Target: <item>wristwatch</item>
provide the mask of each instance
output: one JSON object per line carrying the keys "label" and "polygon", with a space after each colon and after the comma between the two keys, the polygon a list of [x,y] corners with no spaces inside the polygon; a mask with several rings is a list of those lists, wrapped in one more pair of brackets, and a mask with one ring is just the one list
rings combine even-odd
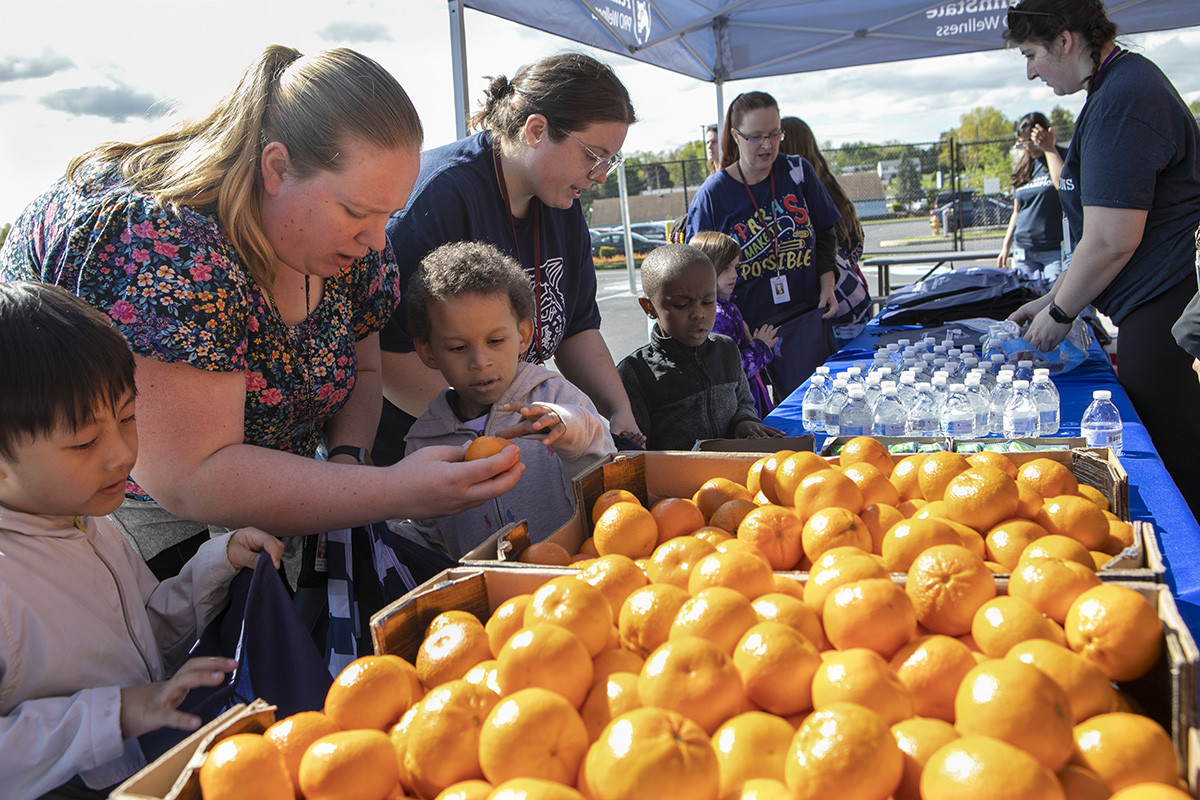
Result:
{"label": "wristwatch", "polygon": [[1061,324],[1070,324],[1075,320],[1075,316],[1067,315],[1056,303],[1052,302],[1048,307],[1048,313],[1052,320]]}
{"label": "wristwatch", "polygon": [[363,465],[374,466],[368,449],[364,447],[360,447],[349,445],[341,445],[332,449],[327,452],[327,457],[331,459],[332,457],[340,455],[348,455],[355,459],[359,464]]}

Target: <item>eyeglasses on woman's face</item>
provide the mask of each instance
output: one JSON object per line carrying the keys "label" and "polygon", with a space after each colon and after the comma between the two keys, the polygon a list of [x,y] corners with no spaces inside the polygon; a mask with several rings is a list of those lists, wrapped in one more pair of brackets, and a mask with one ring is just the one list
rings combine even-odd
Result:
{"label": "eyeglasses on woman's face", "polygon": [[784,131],[778,130],[762,135],[758,135],[748,136],[737,129],[733,129],[734,132],[750,145],[757,148],[767,141],[783,141],[785,137]]}
{"label": "eyeglasses on woman's face", "polygon": [[585,144],[567,131],[562,131],[565,135],[577,143],[594,162],[592,167],[587,174],[588,178],[598,182],[604,181],[609,173],[623,163],[624,157],[619,153],[606,158],[599,156]]}

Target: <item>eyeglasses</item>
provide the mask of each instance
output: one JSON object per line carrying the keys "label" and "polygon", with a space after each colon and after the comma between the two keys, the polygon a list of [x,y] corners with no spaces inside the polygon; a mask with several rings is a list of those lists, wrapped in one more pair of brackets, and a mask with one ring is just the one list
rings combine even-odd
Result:
{"label": "eyeglasses", "polygon": [[737,134],[753,147],[760,147],[766,140],[776,141],[774,140],[783,141],[785,137],[784,131],[778,130],[764,135],[752,136],[747,136],[738,130],[733,129]]}
{"label": "eyeglasses", "polygon": [[567,131],[563,130],[564,134],[581,146],[587,155],[595,162],[587,174],[590,179],[600,181],[604,180],[611,171],[623,163],[624,157],[618,153],[606,158],[600,157],[585,144]]}
{"label": "eyeglasses", "polygon": [[1024,149],[1037,146],[1032,140],[1025,140],[1017,139],[1015,145],[1015,149]]}

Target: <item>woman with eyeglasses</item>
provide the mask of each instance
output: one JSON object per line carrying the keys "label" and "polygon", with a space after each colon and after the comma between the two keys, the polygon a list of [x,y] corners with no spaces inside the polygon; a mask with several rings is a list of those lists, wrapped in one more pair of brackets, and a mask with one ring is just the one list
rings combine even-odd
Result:
{"label": "woman with eyeglasses", "polygon": [[[1091,303],[1119,326],[1118,375],[1170,472],[1179,478],[1193,473],[1195,449],[1200,443],[1200,387],[1190,373],[1190,358],[1175,342],[1169,330],[1197,290],[1192,233],[1200,216],[1200,131],[1187,106],[1166,76],[1147,57],[1124,50],[1115,40],[1117,30],[1098,0],[1025,0],[1009,10],[1005,41],[1025,56],[1027,77],[1044,81],[1058,96],[1087,91],[1087,99],[1079,114],[1059,181],[1059,196],[1068,224],[1063,251],[1072,253],[1071,264],[1046,295],[1021,307],[1010,318],[1027,326],[1024,337],[1041,350],[1051,349],[1064,339],[1075,317]],[[1200,482],[1179,481],[1193,511],[1200,512]]]}
{"label": "woman with eyeglasses", "polygon": [[1057,185],[1066,153],[1066,149],[1057,145],[1049,120],[1039,112],[1030,112],[1019,119],[1015,127],[1017,145],[1021,154],[1012,173],[1013,209],[997,261],[997,268],[1007,268],[1009,255],[1013,260],[1012,266],[1026,277],[1049,285],[1055,281],[1063,268],[1062,243],[1063,234],[1062,209],[1058,196]]}
{"label": "woman with eyeglasses", "polygon": [[[593,183],[602,183],[623,158],[619,153],[635,115],[628,91],[610,67],[586,55],[567,52],[521,67],[511,80],[503,76],[492,79],[481,110],[471,120],[474,136],[423,153],[420,174],[407,206],[391,218],[386,230],[406,282],[426,254],[448,241],[483,241],[494,245],[521,263],[533,282],[537,307],[534,338],[524,360],[541,362],[553,357],[559,370],[587,394],[610,421],[611,432],[640,444],[644,442],[617,371],[601,334],[590,234],[578,199]],[[446,384],[440,373],[425,366],[418,357],[399,311],[381,333],[385,404],[375,448],[377,463],[391,463],[403,456],[405,432]]]}
{"label": "woman with eyeglasses", "polygon": [[783,133],[778,105],[772,96],[763,92],[748,92],[735,97],[727,110],[722,139],[722,169],[710,176],[697,192],[688,209],[687,239],[709,229],[731,235],[741,247],[741,260],[733,298],[751,331],[769,323],[779,329],[778,356],[771,362],[770,373],[777,401],[781,401],[835,350],[830,318],[839,311],[835,293],[838,210],[811,163],[801,157],[780,154]]}

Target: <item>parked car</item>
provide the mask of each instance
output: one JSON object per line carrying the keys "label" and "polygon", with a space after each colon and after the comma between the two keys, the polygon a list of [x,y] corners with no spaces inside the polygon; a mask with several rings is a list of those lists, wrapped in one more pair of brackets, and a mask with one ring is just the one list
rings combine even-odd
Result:
{"label": "parked car", "polygon": [[635,223],[630,225],[631,231],[653,240],[661,240],[665,241],[667,238],[667,226],[669,221],[663,220],[663,221]]}
{"label": "parked car", "polygon": [[[947,232],[955,230],[961,221],[961,227],[989,227],[1006,225],[1012,213],[1012,199],[1004,195],[983,195],[971,190],[960,190],[957,192],[945,191],[938,194],[932,213],[941,219],[943,228]],[[956,197],[958,202],[956,207],[955,201]]]}
{"label": "parked car", "polygon": [[[591,239],[591,248],[593,257],[599,257],[600,247],[613,247],[618,255],[625,255],[625,238],[623,230],[611,230],[600,232],[593,232]],[[652,239],[637,233],[632,233],[633,250],[635,255],[645,255],[657,247],[668,243],[663,239]]]}

